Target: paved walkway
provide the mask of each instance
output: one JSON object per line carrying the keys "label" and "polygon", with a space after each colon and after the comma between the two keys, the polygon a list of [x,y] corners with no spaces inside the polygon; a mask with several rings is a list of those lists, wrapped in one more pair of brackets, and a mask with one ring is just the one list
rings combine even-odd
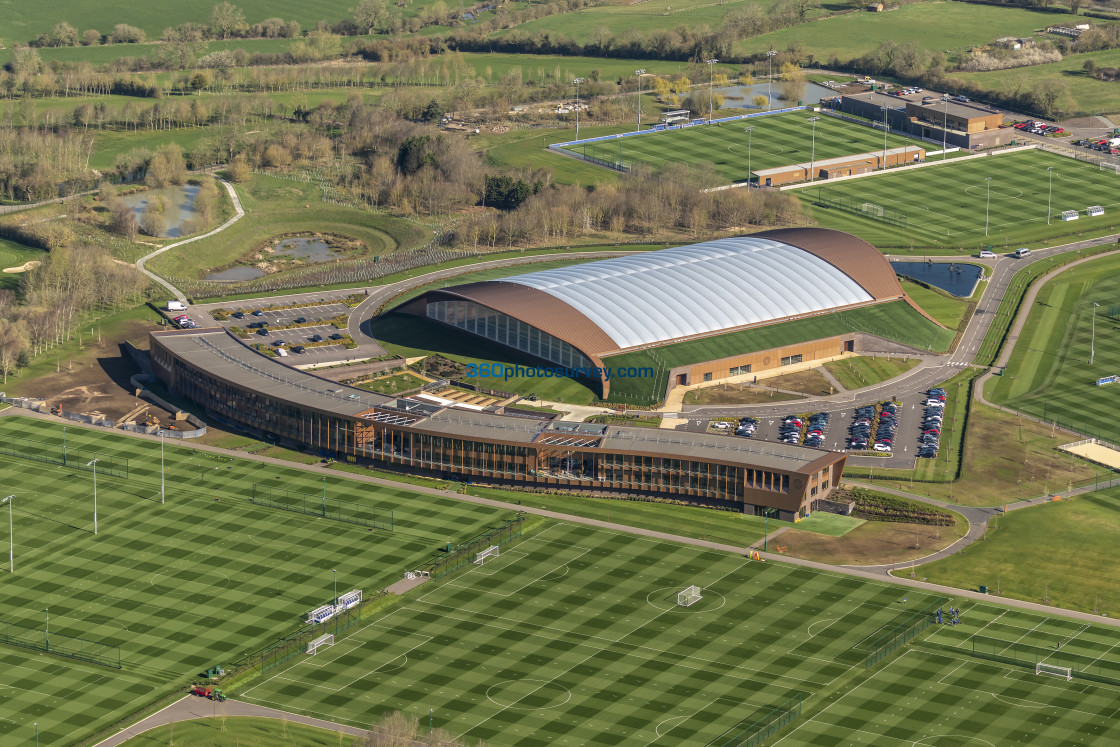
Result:
{"label": "paved walkway", "polygon": [[217,181],[223,185],[230,197],[236,214],[216,229],[200,235],[166,245],[138,259],[136,263],[136,268],[169,291],[180,301],[184,304],[188,303],[186,295],[172,284],[146,268],[147,261],[167,251],[214,235],[226,229],[245,215],[238,196],[230,183],[215,177]]}
{"label": "paved walkway", "polygon": [[197,696],[188,695],[154,714],[98,743],[94,747],[116,747],[131,738],[157,727],[179,722],[205,718],[236,717],[256,717],[271,718],[330,730],[354,736],[365,736],[368,730],[238,701],[232,699],[219,703]]}

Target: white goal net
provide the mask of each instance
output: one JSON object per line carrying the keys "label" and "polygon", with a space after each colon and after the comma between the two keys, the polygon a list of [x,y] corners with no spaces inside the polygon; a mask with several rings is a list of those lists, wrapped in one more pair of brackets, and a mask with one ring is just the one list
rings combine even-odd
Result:
{"label": "white goal net", "polygon": [[1099,164],[1101,171],[1108,170],[1120,174],[1120,163],[1116,163],[1101,161]]}
{"label": "white goal net", "polygon": [[677,594],[677,600],[678,606],[688,607],[702,599],[702,591],[699,587],[691,586]]}
{"label": "white goal net", "polygon": [[315,655],[320,647],[334,645],[334,634],[326,634],[309,642],[306,653],[310,655]]}
{"label": "white goal net", "polygon": [[883,206],[872,202],[864,202],[861,212],[878,217],[882,217],[883,213]]}
{"label": "white goal net", "polygon": [[486,559],[492,557],[499,557],[499,546],[492,546],[478,553],[477,554],[474,563],[479,565],[483,565]]}
{"label": "white goal net", "polygon": [[1045,674],[1062,677],[1068,681],[1072,680],[1072,670],[1068,667],[1061,667],[1041,662],[1036,664],[1036,675]]}

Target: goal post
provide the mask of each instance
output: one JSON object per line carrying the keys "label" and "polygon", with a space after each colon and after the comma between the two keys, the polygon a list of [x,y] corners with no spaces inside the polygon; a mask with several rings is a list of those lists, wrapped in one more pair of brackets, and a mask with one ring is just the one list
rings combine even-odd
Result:
{"label": "goal post", "polygon": [[492,557],[498,557],[500,554],[500,550],[499,546],[495,545],[487,548],[477,553],[476,557],[473,562],[478,565],[484,565],[485,559]]}
{"label": "goal post", "polygon": [[1072,668],[1068,667],[1062,667],[1042,662],[1036,663],[1036,675],[1045,674],[1062,677],[1069,681],[1073,680],[1072,672]]}
{"label": "goal post", "polygon": [[693,585],[678,593],[677,598],[677,605],[683,607],[689,607],[702,599],[702,589]]}
{"label": "goal post", "polygon": [[1120,163],[1109,162],[1105,161],[1100,161],[1099,166],[1101,171],[1111,171],[1114,173],[1120,174]]}
{"label": "goal post", "polygon": [[316,655],[318,648],[326,646],[334,646],[334,634],[326,634],[312,640],[308,644],[306,653],[310,655]]}

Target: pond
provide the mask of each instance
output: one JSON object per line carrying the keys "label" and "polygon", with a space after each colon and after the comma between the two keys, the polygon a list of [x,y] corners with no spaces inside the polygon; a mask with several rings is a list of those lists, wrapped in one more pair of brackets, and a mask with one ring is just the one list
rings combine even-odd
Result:
{"label": "pond", "polygon": [[257,267],[251,266],[236,266],[225,270],[207,275],[204,279],[212,281],[225,281],[229,282],[251,280],[265,276],[267,273]]}
{"label": "pond", "polygon": [[[785,101],[778,98],[782,94],[783,87],[780,81],[775,80],[768,90],[768,82],[756,83],[750,86],[738,86],[716,87],[713,91],[725,97],[724,108],[755,109],[752,100],[757,95],[766,96],[771,99],[770,109],[778,109],[796,105],[797,101]],[[806,105],[814,105],[819,102],[821,98],[831,98],[837,95],[836,92],[814,83],[806,83],[802,101]]]}
{"label": "pond", "polygon": [[288,259],[302,259],[309,263],[319,263],[334,259],[335,255],[331,250],[329,244],[322,239],[306,237],[287,238],[280,241],[273,246],[273,256]]}
{"label": "pond", "polygon": [[966,298],[971,296],[983,274],[983,268],[978,265],[956,262],[891,261],[891,266],[897,274],[942,289],[955,296]]}
{"label": "pond", "polygon": [[161,235],[162,237],[175,238],[182,235],[181,230],[184,223],[195,215],[193,205],[199,189],[198,185],[188,184],[144,191],[122,197],[123,202],[131,207],[135,213],[138,222],[142,221],[142,217],[150,199],[158,197],[163,201],[165,208],[163,214],[167,228]]}

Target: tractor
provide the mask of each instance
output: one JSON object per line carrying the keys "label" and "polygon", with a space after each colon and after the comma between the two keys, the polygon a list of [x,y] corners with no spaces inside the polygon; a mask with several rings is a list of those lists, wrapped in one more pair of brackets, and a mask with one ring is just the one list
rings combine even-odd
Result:
{"label": "tractor", "polygon": [[192,694],[210,699],[219,702],[225,701],[228,697],[219,688],[207,685],[195,685],[192,690]]}

